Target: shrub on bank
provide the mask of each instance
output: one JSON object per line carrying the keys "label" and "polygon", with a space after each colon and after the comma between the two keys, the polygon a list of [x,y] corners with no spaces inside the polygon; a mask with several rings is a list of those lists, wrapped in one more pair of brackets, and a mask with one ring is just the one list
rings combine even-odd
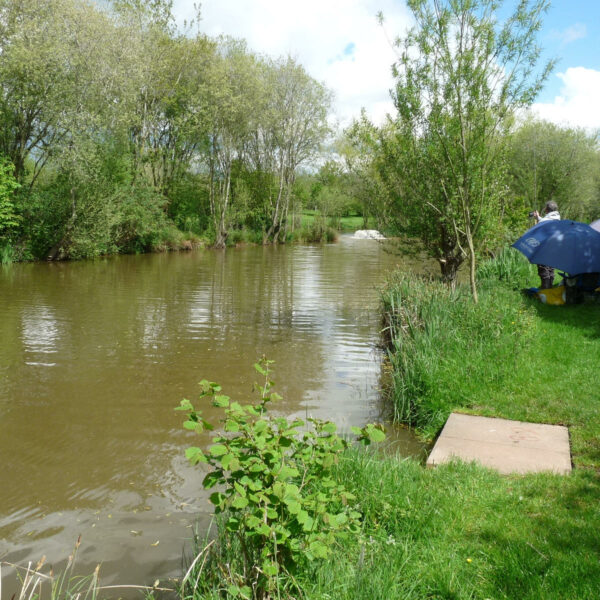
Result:
{"label": "shrub on bank", "polygon": [[[201,597],[226,589],[229,597],[262,600],[277,597],[293,597],[302,591],[295,576],[313,571],[314,562],[331,557],[339,544],[360,535],[361,514],[356,508],[356,496],[347,492],[341,480],[331,477],[332,469],[350,443],[336,434],[336,424],[311,418],[307,420],[265,416],[272,402],[282,399],[272,389],[269,370],[270,361],[264,359],[254,365],[264,382],[255,386],[260,396],[258,402],[243,405],[222,394],[219,384],[202,381],[200,400],[223,410],[220,428],[207,451],[197,447],[188,448],[185,455],[193,464],[206,463],[211,469],[202,481],[205,489],[216,489],[209,498],[219,516],[219,533],[214,547],[201,552],[204,558],[195,570],[194,561],[182,584],[183,593]],[[183,427],[198,433],[213,429],[187,399],[178,407],[188,415]],[[361,429],[352,427],[358,441],[368,444],[385,438],[381,429],[372,424]]]}

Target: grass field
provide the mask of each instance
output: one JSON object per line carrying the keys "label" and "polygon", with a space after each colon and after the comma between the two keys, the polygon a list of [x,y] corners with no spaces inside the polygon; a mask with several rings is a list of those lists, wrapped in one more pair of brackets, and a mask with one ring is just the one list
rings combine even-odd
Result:
{"label": "grass field", "polygon": [[[352,215],[338,218],[331,218],[327,220],[329,225],[341,232],[346,233],[353,232],[365,228],[363,217],[358,215]],[[318,211],[310,210],[304,210],[302,216],[301,227],[307,229],[311,227],[316,217],[319,218],[320,214]]]}

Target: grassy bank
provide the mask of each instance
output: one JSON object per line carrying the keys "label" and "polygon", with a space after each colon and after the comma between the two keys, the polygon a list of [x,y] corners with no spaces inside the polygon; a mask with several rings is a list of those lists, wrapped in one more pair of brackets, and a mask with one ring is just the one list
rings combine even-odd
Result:
{"label": "grassy bank", "polygon": [[452,291],[442,286],[397,274],[391,279],[383,297],[391,343],[390,359],[393,373],[392,400],[399,419],[409,421],[426,437],[433,438],[453,410],[527,421],[569,425],[575,466],[600,466],[600,425],[598,400],[597,373],[600,356],[600,308],[596,305],[548,306],[522,296],[517,290],[538,283],[534,270],[514,250],[483,266],[479,274],[481,293],[480,305],[473,305],[465,288]]}
{"label": "grassy bank", "polygon": [[340,468],[340,477],[358,497],[365,517],[363,535],[353,546],[345,545],[342,557],[323,566],[307,587],[307,598],[368,599],[593,599],[600,595],[600,413],[597,370],[600,360],[600,307],[587,305],[551,307],[526,299],[517,290],[537,283],[535,269],[510,250],[480,268],[481,302],[473,306],[466,289],[452,290],[395,273],[383,295],[390,344],[391,396],[398,417],[411,422],[424,437],[434,438],[452,410],[498,417],[568,425],[575,469],[569,477],[546,474],[507,477],[475,465],[456,463],[428,471],[416,461],[376,457],[358,453],[347,456]]}

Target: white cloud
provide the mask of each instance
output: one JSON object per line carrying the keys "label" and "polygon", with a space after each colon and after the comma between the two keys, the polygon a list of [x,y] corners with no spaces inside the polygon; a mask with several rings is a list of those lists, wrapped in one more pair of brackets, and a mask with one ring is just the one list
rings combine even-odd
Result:
{"label": "white cloud", "polygon": [[581,127],[591,130],[600,128],[600,112],[598,108],[600,104],[600,71],[581,67],[570,67],[563,73],[556,74],[562,80],[563,84],[560,95],[555,97],[553,103],[538,103],[533,105],[532,109],[539,117],[557,124],[570,126]]}
{"label": "white cloud", "polygon": [[[298,60],[310,74],[334,92],[336,116],[344,126],[365,107],[371,118],[379,122],[394,109],[388,92],[393,85],[391,66],[397,57],[385,33],[392,37],[403,34],[410,24],[410,16],[404,4],[393,0],[268,0],[202,0],[200,30],[211,36],[222,34],[245,38],[252,50],[276,57],[289,54]],[[193,16],[191,1],[175,0],[174,11],[180,21]],[[383,10],[386,20],[384,30],[377,24],[376,13]]]}
{"label": "white cloud", "polygon": [[560,40],[561,48],[577,40],[585,38],[587,35],[587,28],[585,24],[581,23],[577,23],[568,27],[564,30],[560,31],[555,30],[551,32],[551,37]]}

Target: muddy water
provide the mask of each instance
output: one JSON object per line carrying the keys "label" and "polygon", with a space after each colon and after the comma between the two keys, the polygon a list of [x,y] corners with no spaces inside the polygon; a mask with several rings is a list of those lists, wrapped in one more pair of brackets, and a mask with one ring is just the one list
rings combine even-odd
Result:
{"label": "muddy water", "polygon": [[[0,560],[20,563],[46,556],[59,567],[80,534],[83,539],[78,555],[79,571],[89,572],[101,562],[102,583],[143,583],[181,574],[182,549],[189,544],[193,523],[208,524],[210,508],[200,489],[201,474],[182,459],[185,446],[198,440],[181,429],[182,415],[172,410],[183,397],[195,399],[200,378],[218,381],[232,398],[247,399],[256,378],[251,365],[262,353],[275,360],[276,389],[285,397],[279,408],[284,413],[332,418],[344,429],[383,417],[378,391],[381,355],[376,348],[379,324],[376,287],[398,262],[404,269],[423,269],[421,264],[404,263],[377,242],[343,237],[336,245],[271,248],[253,247],[217,252],[119,257],[93,262],[15,265],[0,269]],[[393,445],[405,454],[419,453],[420,447],[408,432],[399,432]],[[204,407],[206,417],[211,418],[211,407]]]}

